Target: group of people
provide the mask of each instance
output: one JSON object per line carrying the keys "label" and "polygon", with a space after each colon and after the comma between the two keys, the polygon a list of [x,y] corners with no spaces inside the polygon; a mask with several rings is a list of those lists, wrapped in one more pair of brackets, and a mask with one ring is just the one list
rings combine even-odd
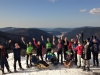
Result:
{"label": "group of people", "polygon": [[[82,34],[76,35],[76,38],[75,39],[71,39],[71,41],[69,41],[67,37],[63,38],[64,34],[62,34],[60,38],[59,37],[57,41],[53,35],[53,38],[51,42],[50,37],[49,39],[48,37],[46,41],[43,36],[41,36],[41,40],[37,40],[34,38],[32,38],[32,41],[30,41],[27,43],[24,38],[25,37],[21,37],[21,41],[20,43],[16,42],[12,45],[12,40],[10,40],[7,42],[5,46],[1,42],[0,47],[0,57],[1,69],[3,73],[5,73],[4,70],[4,64],[7,69],[9,73],[11,73],[9,64],[7,60],[9,57],[7,51],[8,50],[13,50],[14,58],[14,72],[17,72],[16,67],[16,63],[18,60],[20,70],[24,70],[21,64],[21,50],[24,49],[26,50],[23,50],[27,52],[25,52],[26,54],[26,67],[29,68],[33,65],[32,62],[32,55],[34,54],[33,50],[36,49],[36,56],[42,58],[38,60],[47,62],[49,58],[48,55],[49,57],[50,55],[54,58],[50,60],[52,61],[50,62],[54,63],[59,64],[59,63],[64,64],[68,64],[70,63],[71,65],[70,61],[76,62],[75,63],[76,66],[77,64],[77,68],[83,67],[82,68],[84,72],[85,70],[90,71],[90,65],[89,61],[91,58],[91,53],[92,51],[93,59],[93,67],[96,66],[98,67],[99,65],[98,55],[99,53],[99,48],[100,40],[95,36],[91,36],[91,37],[86,39],[85,41],[83,38],[83,32]],[[44,54],[46,54],[45,59],[42,59],[44,58]],[[54,54],[54,52],[57,52],[57,55]],[[28,62],[30,59],[30,63]],[[60,60],[61,57],[61,62]],[[96,59],[96,64],[95,62]]]}

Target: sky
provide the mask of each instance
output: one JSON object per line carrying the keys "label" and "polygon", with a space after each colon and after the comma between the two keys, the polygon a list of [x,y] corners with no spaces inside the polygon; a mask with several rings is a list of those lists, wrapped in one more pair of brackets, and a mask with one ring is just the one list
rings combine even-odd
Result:
{"label": "sky", "polygon": [[99,27],[100,25],[100,0],[0,0],[0,28],[7,27],[13,27],[30,28],[57,28],[55,27],[68,28],[80,27],[87,26],[94,26]]}

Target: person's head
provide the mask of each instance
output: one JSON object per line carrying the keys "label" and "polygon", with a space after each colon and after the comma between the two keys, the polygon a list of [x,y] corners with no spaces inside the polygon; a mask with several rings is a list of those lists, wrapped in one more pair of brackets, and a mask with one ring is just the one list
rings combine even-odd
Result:
{"label": "person's head", "polygon": [[78,35],[75,36],[78,38]]}
{"label": "person's head", "polygon": [[50,38],[47,38],[47,41],[50,42]]}
{"label": "person's head", "polygon": [[74,39],[71,39],[71,42],[74,42]]}
{"label": "person's head", "polygon": [[11,43],[11,40],[8,40],[9,43]]}
{"label": "person's head", "polygon": [[58,43],[61,43],[61,39],[58,39]]}
{"label": "person's head", "polygon": [[78,45],[82,45],[82,43],[80,42],[78,42]]}
{"label": "person's head", "polygon": [[96,39],[93,39],[93,43],[97,43]]}
{"label": "person's head", "polygon": [[22,40],[24,40],[24,37],[21,37]]}
{"label": "person's head", "polygon": [[88,38],[87,37],[86,42],[89,42],[90,38]]}
{"label": "person's head", "polygon": [[81,34],[78,35],[81,36]]}
{"label": "person's head", "polygon": [[15,43],[15,47],[18,47],[19,46],[18,43]]}
{"label": "person's head", "polygon": [[1,44],[0,45],[0,49],[3,49],[4,46]]}
{"label": "person's head", "polygon": [[32,42],[29,42],[29,45],[32,45]]}
{"label": "person's head", "polygon": [[51,50],[51,53],[54,53],[54,50]]}
{"label": "person's head", "polygon": [[42,42],[38,41],[37,44],[40,45],[41,43]]}
{"label": "person's head", "polygon": [[74,44],[76,44],[76,41],[74,41]]}
{"label": "person's head", "polygon": [[67,41],[68,39],[69,38],[65,37],[64,41]]}

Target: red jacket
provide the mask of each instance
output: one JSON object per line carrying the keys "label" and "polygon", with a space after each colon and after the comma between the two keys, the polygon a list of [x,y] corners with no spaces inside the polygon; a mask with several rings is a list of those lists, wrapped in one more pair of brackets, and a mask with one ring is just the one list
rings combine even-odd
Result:
{"label": "red jacket", "polygon": [[81,46],[77,46],[74,50],[78,51],[77,52],[77,54],[82,55],[83,48],[82,44]]}
{"label": "red jacket", "polygon": [[68,48],[72,50],[73,45],[72,47],[73,43],[73,42],[70,42],[68,47],[70,47]]}

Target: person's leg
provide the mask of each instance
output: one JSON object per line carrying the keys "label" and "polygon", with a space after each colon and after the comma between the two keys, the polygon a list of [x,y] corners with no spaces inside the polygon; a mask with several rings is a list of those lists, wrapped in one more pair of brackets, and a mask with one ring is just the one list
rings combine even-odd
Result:
{"label": "person's leg", "polygon": [[90,65],[89,60],[86,60],[86,66],[87,64],[86,68],[87,66],[87,71],[90,71],[90,67],[89,69]]}
{"label": "person's leg", "polygon": [[8,72],[11,72],[9,68],[8,62],[6,58],[5,57],[4,62],[5,66]]}
{"label": "person's leg", "polygon": [[83,71],[87,70],[85,68],[86,64],[86,60],[83,60]]}
{"label": "person's leg", "polygon": [[30,66],[32,66],[32,54],[31,52],[29,56],[30,58]]}
{"label": "person's leg", "polygon": [[80,54],[81,62],[81,67],[83,67],[83,57],[82,59]]}
{"label": "person's leg", "polygon": [[2,73],[4,73],[4,60],[2,58],[1,63]]}
{"label": "person's leg", "polygon": [[98,51],[95,55],[97,66],[98,67],[99,66],[98,55]]}
{"label": "person's leg", "polygon": [[27,67],[29,67],[28,63],[29,55],[27,53],[26,63]]}
{"label": "person's leg", "polygon": [[75,65],[77,65],[77,53],[75,53]]}
{"label": "person's leg", "polygon": [[40,55],[42,62],[43,60],[42,54],[41,53]]}
{"label": "person's leg", "polygon": [[50,50],[46,49],[46,55],[45,59],[47,62],[47,55],[49,51]]}
{"label": "person's leg", "polygon": [[61,64],[63,64],[63,55],[61,51]]}
{"label": "person's leg", "polygon": [[57,52],[58,62],[59,64],[59,52]]}
{"label": "person's leg", "polygon": [[22,71],[23,69],[21,63],[21,58],[18,58],[18,61],[19,67]]}
{"label": "person's leg", "polygon": [[66,60],[66,50],[64,50],[64,60]]}
{"label": "person's leg", "polygon": [[95,66],[95,54],[96,53],[92,52],[93,56],[93,66]]}
{"label": "person's leg", "polygon": [[14,72],[16,72],[16,64],[17,60],[18,59],[14,58]]}
{"label": "person's leg", "polygon": [[77,63],[78,69],[81,65],[79,64],[81,63],[81,59],[80,55],[77,54],[77,61],[78,59]]}

